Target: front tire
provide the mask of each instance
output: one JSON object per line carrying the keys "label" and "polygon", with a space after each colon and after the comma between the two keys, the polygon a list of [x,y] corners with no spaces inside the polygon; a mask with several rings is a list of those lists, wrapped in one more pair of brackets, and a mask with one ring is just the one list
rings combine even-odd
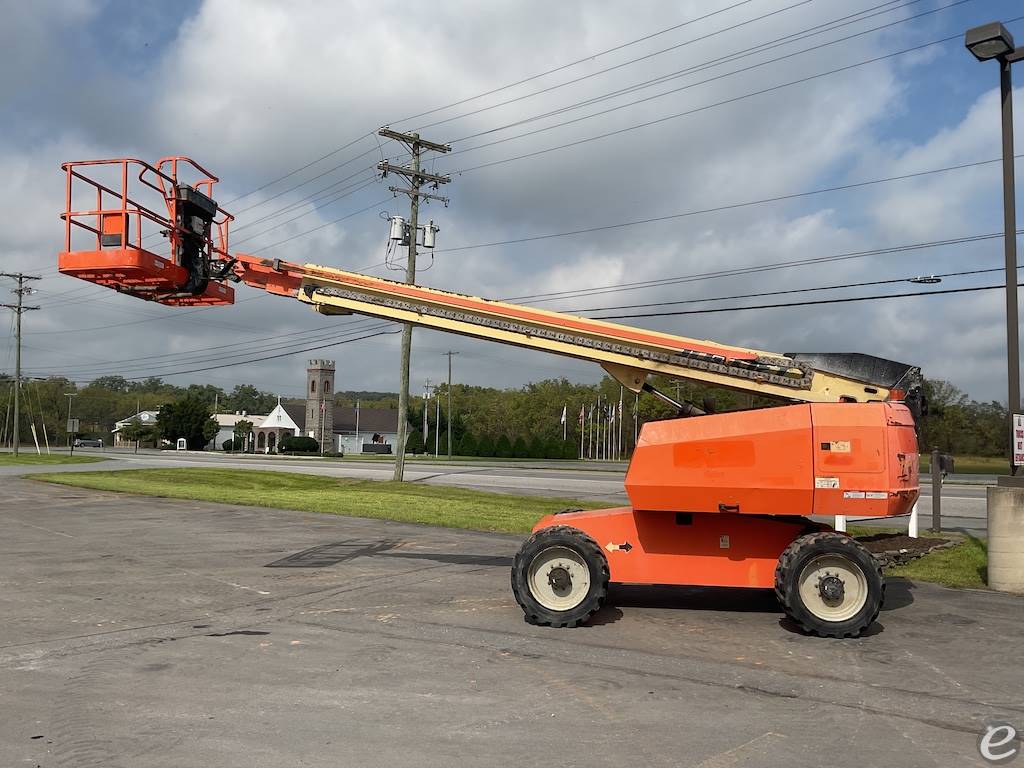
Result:
{"label": "front tire", "polygon": [[587,620],[601,607],[606,596],[609,577],[608,563],[598,544],[587,534],[568,526],[552,526],[539,531],[526,541],[515,556],[511,576],[512,590],[529,623],[557,627],[575,627]]}
{"label": "front tire", "polygon": [[776,569],[775,588],[776,594],[786,614],[806,632],[820,636],[838,638],[859,636],[875,621],[882,605],[885,585],[880,566],[871,554],[853,538],[831,531],[802,536],[793,541],[780,556]]}

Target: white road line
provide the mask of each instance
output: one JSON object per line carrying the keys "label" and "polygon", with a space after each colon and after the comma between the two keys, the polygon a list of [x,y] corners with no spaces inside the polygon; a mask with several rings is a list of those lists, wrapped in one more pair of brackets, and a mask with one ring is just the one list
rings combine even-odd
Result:
{"label": "white road line", "polygon": [[23,521],[16,518],[5,518],[20,524],[50,533],[69,538],[75,538],[75,536],[59,531],[50,529]]}

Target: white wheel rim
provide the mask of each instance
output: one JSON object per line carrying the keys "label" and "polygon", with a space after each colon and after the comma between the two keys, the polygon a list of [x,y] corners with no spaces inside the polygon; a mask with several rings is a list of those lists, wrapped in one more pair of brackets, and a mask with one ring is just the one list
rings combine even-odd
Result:
{"label": "white wheel rim", "polygon": [[[866,604],[868,596],[867,578],[862,569],[848,558],[837,554],[823,554],[812,559],[802,569],[799,580],[799,592],[802,603],[813,615],[822,620],[832,622],[842,622],[855,616]],[[836,583],[833,579],[838,579],[842,584],[842,594],[839,598],[828,599],[823,593],[822,586],[823,580],[831,580],[832,585]]]}
{"label": "white wheel rim", "polygon": [[544,608],[554,611],[567,611],[581,604],[589,592],[591,582],[589,568],[581,555],[567,547],[555,546],[543,550],[534,557],[529,568],[528,583],[531,594]]}

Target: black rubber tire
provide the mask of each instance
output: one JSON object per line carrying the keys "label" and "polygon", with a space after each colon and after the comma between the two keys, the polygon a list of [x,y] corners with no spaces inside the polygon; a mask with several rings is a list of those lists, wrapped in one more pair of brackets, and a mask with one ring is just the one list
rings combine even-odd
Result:
{"label": "black rubber tire", "polygon": [[[607,594],[609,571],[607,560],[599,545],[587,534],[569,526],[561,525],[541,529],[525,542],[515,556],[511,573],[512,591],[528,622],[537,625],[556,627],[575,627],[584,622],[600,609]],[[533,597],[529,585],[529,569],[535,557],[552,546],[561,546],[571,549],[579,554],[588,567],[590,578],[590,588],[584,599],[574,608],[564,611],[554,611],[543,606]]]}
{"label": "black rubber tire", "polygon": [[[776,595],[785,613],[804,631],[821,637],[840,638],[860,636],[876,619],[884,601],[885,583],[880,564],[864,547],[847,535],[831,531],[825,531],[802,536],[794,540],[780,555],[776,569],[775,584]],[[843,621],[829,621],[819,618],[804,605],[799,590],[800,575],[807,563],[813,558],[823,554],[832,554],[844,556],[864,574],[867,586],[867,596],[865,604],[857,614]]]}

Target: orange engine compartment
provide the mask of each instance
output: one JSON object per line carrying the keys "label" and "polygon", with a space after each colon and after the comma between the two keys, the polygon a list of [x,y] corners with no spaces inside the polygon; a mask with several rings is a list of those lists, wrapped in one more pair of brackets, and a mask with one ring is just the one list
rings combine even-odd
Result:
{"label": "orange engine compartment", "polygon": [[624,482],[634,510],[654,511],[808,516],[813,515],[887,516],[906,514],[918,497],[918,449],[911,411],[901,403],[876,402],[868,403],[812,403],[645,423]]}

